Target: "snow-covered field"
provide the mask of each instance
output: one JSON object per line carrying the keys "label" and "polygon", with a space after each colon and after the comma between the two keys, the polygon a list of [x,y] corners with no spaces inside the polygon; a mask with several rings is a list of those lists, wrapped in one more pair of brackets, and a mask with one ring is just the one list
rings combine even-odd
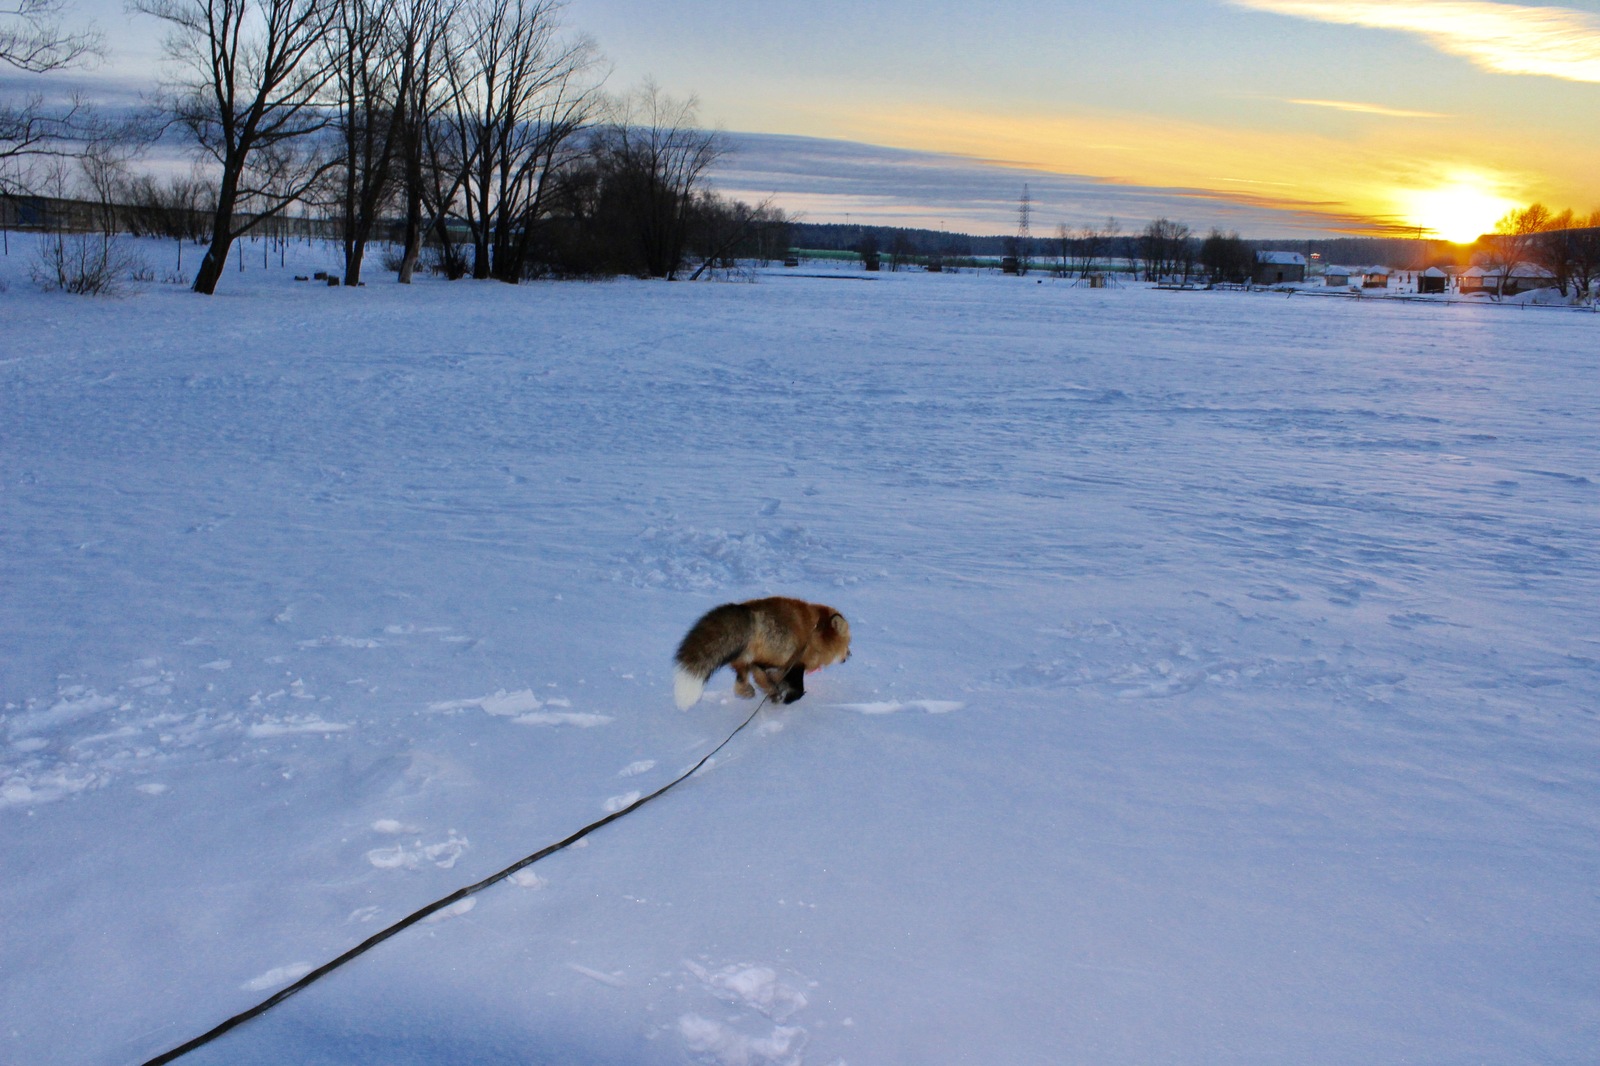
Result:
{"label": "snow-covered field", "polygon": [[198,1064],[978,1064],[1593,1063],[1600,1027],[1600,315],[1244,294],[1085,289],[990,275],[763,276],[754,283],[424,284],[337,291],[248,268],[209,300],[158,284],[109,300],[37,293],[13,237],[0,351],[0,1063],[134,1064],[184,1041],[426,902],[509,865],[689,767],[744,716],[725,672],[689,713],[672,707],[670,654],[688,624],[716,602],[778,592],[831,602],[851,619],[856,651],[669,795],[375,951],[186,1060]]}

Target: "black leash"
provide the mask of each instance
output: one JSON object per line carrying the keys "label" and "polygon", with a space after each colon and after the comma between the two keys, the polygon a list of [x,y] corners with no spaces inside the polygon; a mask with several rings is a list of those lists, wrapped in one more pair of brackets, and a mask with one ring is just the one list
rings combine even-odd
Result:
{"label": "black leash", "polygon": [[769,700],[765,695],[747,718],[720,743],[690,768],[671,781],[627,806],[588,825],[564,839],[532,854],[481,881],[462,888],[415,911],[406,917],[375,934],[252,1007],[229,1018],[212,1029],[171,1050],[146,1061],[142,1066],[162,1066],[218,1038],[239,1025],[265,1012],[324,976],[391,937],[442,909],[473,895],[505,879],[514,873],[577,842],[596,830],[636,810],[670,790],[694,774],[750,724]]}

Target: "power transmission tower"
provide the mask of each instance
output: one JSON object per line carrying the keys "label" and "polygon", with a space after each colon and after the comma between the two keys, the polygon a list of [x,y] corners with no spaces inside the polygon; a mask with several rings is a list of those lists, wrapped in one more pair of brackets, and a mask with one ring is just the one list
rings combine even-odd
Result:
{"label": "power transmission tower", "polygon": [[1019,202],[1018,217],[1017,246],[1017,267],[1019,275],[1025,275],[1029,270],[1031,263],[1031,193],[1026,182]]}

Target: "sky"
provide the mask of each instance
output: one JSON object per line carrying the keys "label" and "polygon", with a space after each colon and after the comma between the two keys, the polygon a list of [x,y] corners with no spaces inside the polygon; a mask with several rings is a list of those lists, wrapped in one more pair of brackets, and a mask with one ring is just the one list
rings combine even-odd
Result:
{"label": "sky", "polygon": [[[814,0],[804,5],[728,0],[568,0],[563,17],[571,31],[592,36],[608,67],[607,88],[620,93],[651,78],[671,95],[698,98],[701,122],[725,132],[732,150],[716,177],[723,190],[743,198],[767,198],[810,221],[883,222],[990,234],[1013,230],[1024,184],[1029,189],[1035,235],[1117,216],[1134,229],[1157,215],[1256,236],[1361,233],[1472,238],[1514,206],[1537,201],[1587,214],[1600,200],[1600,0],[1529,4],[1465,0],[1173,0],[958,2],[950,0]],[[113,56],[99,77],[127,82],[154,77],[156,31],[147,19],[125,17],[118,0],[81,0],[113,39]]]}

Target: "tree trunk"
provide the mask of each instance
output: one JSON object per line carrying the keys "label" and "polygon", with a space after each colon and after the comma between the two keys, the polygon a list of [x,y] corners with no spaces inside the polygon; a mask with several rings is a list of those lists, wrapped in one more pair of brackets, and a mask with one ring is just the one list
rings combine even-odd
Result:
{"label": "tree trunk", "polygon": [[352,242],[347,258],[344,284],[349,287],[359,286],[366,242],[364,237]]}
{"label": "tree trunk", "polygon": [[422,209],[419,179],[415,184],[411,184],[407,194],[407,206],[404,235],[404,247],[397,280],[402,284],[411,284],[413,274],[419,260],[422,240],[422,229],[421,225]]}
{"label": "tree trunk", "polygon": [[236,197],[235,184],[231,174],[225,174],[212,225],[212,235],[208,251],[203,258],[191,290],[206,295],[213,295],[224,270],[233,239],[233,208]]}

